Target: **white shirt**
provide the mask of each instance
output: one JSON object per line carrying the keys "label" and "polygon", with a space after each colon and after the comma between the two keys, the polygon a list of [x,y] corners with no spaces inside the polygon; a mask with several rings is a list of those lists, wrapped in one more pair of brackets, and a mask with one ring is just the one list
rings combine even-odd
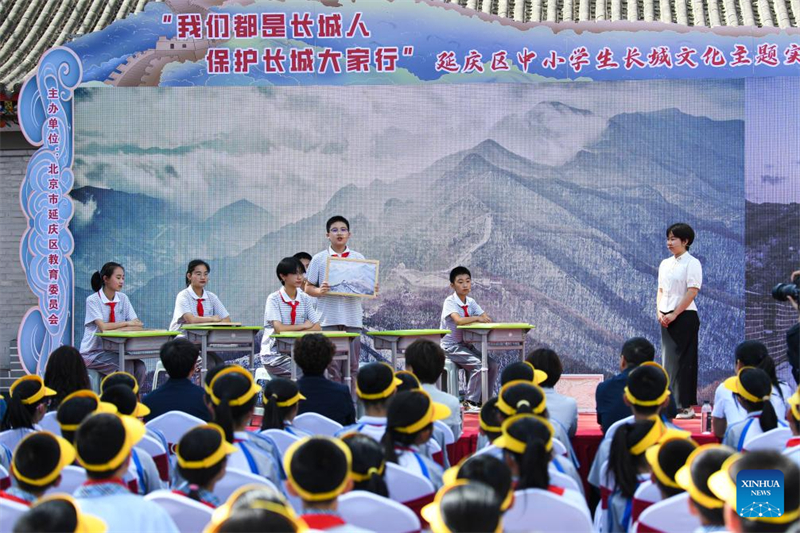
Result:
{"label": "white shirt", "polygon": [[[748,414],[734,396],[733,392],[726,388],[723,383],[716,388],[712,416],[716,418],[725,419],[728,426],[744,419]],[[794,393],[785,382],[778,382],[783,396],[782,398],[777,389],[773,386],[770,400],[775,410],[778,419],[784,421],[787,407],[785,401]]]}
{"label": "white shirt", "polygon": [[[317,307],[322,319],[321,326],[345,326],[355,328],[363,328],[363,311],[361,297],[323,295],[317,299]],[[319,288],[326,279],[327,257],[332,256],[339,256],[329,247],[313,256],[306,273],[306,280]],[[356,259],[365,259],[364,255],[346,248],[343,253],[349,254],[347,258]]]}
{"label": "white shirt", "polygon": [[82,512],[96,516],[106,522],[109,532],[133,531],[143,533],[170,533],[179,531],[175,524],[168,514],[161,506],[138,495],[122,493],[97,497],[76,499]]}
{"label": "white shirt", "polygon": [[[689,288],[695,288],[700,289],[702,285],[702,267],[699,261],[687,251],[676,258],[672,256],[662,261],[659,267],[658,276],[658,287],[662,292],[661,298],[658,310],[662,312],[672,311],[676,308]],[[696,304],[693,300],[686,310],[698,311]]]}
{"label": "white shirt", "polygon": [[450,394],[444,392],[438,389],[435,384],[422,384],[421,386],[424,391],[427,392],[433,401],[439,403],[446,405],[450,409],[451,413],[447,418],[442,420],[453,432],[456,441],[462,434],[462,425],[461,406],[458,398]]}
{"label": "white shirt", "polygon": [[199,316],[197,310],[197,301],[202,299],[203,312],[203,316],[217,316],[222,319],[229,317],[230,315],[217,296],[209,291],[203,290],[202,296],[197,296],[193,289],[189,286],[177,294],[172,320],[170,326],[170,331],[178,331],[185,322],[183,318],[184,314],[189,313],[195,316]]}
{"label": "white shirt", "polygon": [[[320,314],[315,308],[311,299],[306,293],[298,289],[295,299],[291,299],[283,288],[269,295],[266,301],[264,319],[264,333],[261,346],[261,355],[279,355],[275,346],[275,340],[269,336],[274,333],[273,320],[286,325],[301,325],[307,320],[315,324],[319,323],[321,319]],[[294,324],[291,319],[292,304],[297,301]]]}
{"label": "white shirt", "polygon": [[[442,347],[463,343],[463,332],[458,329],[450,314],[455,313],[462,317],[470,316],[471,317],[483,315],[484,311],[473,298],[466,296],[466,302],[462,302],[455,292],[444,300],[440,323],[440,329],[449,329],[451,333],[444,336],[441,341]],[[467,307],[466,314],[464,307]]]}
{"label": "white shirt", "polygon": [[109,300],[101,289],[86,298],[86,311],[84,323],[84,334],[80,348],[80,353],[89,364],[96,356],[104,351],[102,347],[102,340],[94,334],[100,331],[95,323],[98,319],[106,323],[110,322],[110,303],[114,303],[115,322],[121,322],[130,321],[138,318],[127,296],[120,292],[116,292],[113,300]]}

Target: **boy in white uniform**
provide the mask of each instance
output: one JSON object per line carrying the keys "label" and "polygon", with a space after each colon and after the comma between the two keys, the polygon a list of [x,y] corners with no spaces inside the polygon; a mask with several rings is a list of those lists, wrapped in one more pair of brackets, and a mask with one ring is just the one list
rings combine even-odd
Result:
{"label": "boy in white uniform", "polygon": [[295,257],[286,257],[281,260],[276,269],[276,274],[283,287],[279,290],[269,295],[266,302],[264,320],[264,333],[261,346],[261,355],[262,363],[272,376],[288,378],[291,374],[291,357],[278,353],[275,341],[271,336],[273,332],[277,334],[293,331],[320,331],[320,315],[314,306],[311,298],[300,289],[304,281],[302,264]]}

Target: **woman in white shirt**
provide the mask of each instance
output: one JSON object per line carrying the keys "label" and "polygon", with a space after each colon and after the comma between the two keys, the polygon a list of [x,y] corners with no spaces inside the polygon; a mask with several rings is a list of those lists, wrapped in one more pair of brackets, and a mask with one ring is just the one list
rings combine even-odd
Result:
{"label": "woman in white shirt", "polygon": [[670,377],[670,387],[680,410],[676,418],[694,418],[693,405],[697,404],[698,335],[700,325],[695,298],[702,285],[702,265],[688,251],[695,238],[694,230],[686,223],[678,223],[670,226],[666,232],[668,249],[673,256],[661,261],[658,273],[657,318],[661,326],[661,341],[663,364]]}

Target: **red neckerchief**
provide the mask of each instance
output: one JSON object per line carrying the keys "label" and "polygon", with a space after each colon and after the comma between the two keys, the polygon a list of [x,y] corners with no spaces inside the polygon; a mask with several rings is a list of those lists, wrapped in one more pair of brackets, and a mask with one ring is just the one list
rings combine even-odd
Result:
{"label": "red neckerchief", "polygon": [[565,492],[565,488],[552,485],[548,485],[547,491],[555,494],[559,496],[563,496]]}
{"label": "red neckerchief", "polygon": [[281,301],[289,306],[291,310],[290,313],[291,325],[295,325],[297,310],[299,304],[299,300],[292,301],[288,301],[284,300],[282,295],[279,291],[279,296],[281,299]]}
{"label": "red neckerchief", "polygon": [[203,317],[204,315],[204,308],[202,304],[204,300],[203,298],[198,298],[197,301],[197,312],[199,317]]}
{"label": "red neckerchief", "polygon": [[304,514],[300,516],[311,529],[326,530],[339,526],[346,525],[346,522],[337,516],[329,514]]}
{"label": "red neckerchief", "polygon": [[[109,318],[109,323],[113,323],[116,321],[115,318],[115,307],[117,303],[118,302],[106,302],[105,305],[109,306],[110,311]],[[98,292],[98,295],[100,295],[100,292]],[[102,302],[102,298],[101,296],[101,300]]]}
{"label": "red neckerchief", "polygon": [[332,254],[332,257],[339,257],[346,258],[349,256],[350,252],[348,251],[349,252],[345,252],[340,255],[338,254]]}
{"label": "red neckerchief", "polygon": [[31,507],[31,503],[23,499],[17,497],[4,491],[0,491],[0,499],[4,499],[15,502],[19,503],[27,507]]}
{"label": "red neckerchief", "polygon": [[798,446],[800,446],[800,436],[795,437],[791,438],[786,442],[786,448],[790,448]]}
{"label": "red neckerchief", "polygon": [[466,317],[470,317],[468,310],[469,305],[463,305],[465,306],[460,306],[464,311],[464,316]]}

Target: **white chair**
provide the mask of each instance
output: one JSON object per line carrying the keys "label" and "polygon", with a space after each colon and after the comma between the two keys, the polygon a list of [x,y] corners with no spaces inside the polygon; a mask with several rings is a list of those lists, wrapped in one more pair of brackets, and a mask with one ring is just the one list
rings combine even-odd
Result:
{"label": "white chair", "polygon": [[64,467],[61,473],[61,481],[57,487],[51,487],[46,494],[63,493],[71,494],[88,479],[85,469],[78,466],[69,465]]}
{"label": "white chair", "polygon": [[11,484],[11,479],[9,474],[7,470],[0,464],[0,490],[6,490]]}
{"label": "white chair", "polygon": [[231,494],[242,486],[249,484],[254,484],[265,485],[282,493],[273,483],[264,477],[234,468],[226,468],[226,474],[215,486],[213,493],[225,502]]}
{"label": "white chair", "polygon": [[543,533],[551,533],[568,531],[576,533],[591,533],[593,529],[592,522],[587,509],[569,500],[545,490],[537,489],[528,489],[515,492],[515,500],[513,505],[505,514],[503,519],[504,533],[526,533],[532,530]]}
{"label": "white chair", "polygon": [[550,484],[554,486],[573,490],[580,493],[582,492],[580,487],[574,479],[568,475],[557,471],[549,471]]}
{"label": "white chair", "polygon": [[61,430],[56,417],[57,413],[56,411],[52,411],[45,414],[45,415],[39,424],[41,426],[42,430],[50,432],[58,436],[61,436]]}
{"label": "white chair", "polygon": [[608,506],[607,500],[615,483],[613,479],[609,479],[608,470],[608,462],[606,461],[601,465],[600,472],[600,484],[601,500],[597,505],[594,515],[594,528],[596,532],[601,533],[605,532],[607,522]]}
{"label": "white chair", "polygon": [[631,531],[633,533],[640,531],[657,532],[689,532],[697,530],[701,525],[698,518],[688,512],[688,502],[689,494],[682,493],[654,504],[643,511],[639,517],[639,521],[635,523]]}
{"label": "white chair", "polygon": [[459,369],[449,358],[445,358],[445,363],[444,370],[446,374],[446,386],[441,388],[449,394],[459,399]]}
{"label": "white chair", "polygon": [[390,499],[401,503],[415,500],[433,494],[435,491],[434,487],[428,479],[405,469],[394,463],[387,462],[384,478],[389,492]]}
{"label": "white chair", "polygon": [[154,492],[145,496],[145,499],[154,502],[164,509],[170,516],[181,533],[195,533],[203,530],[210,520],[213,512],[212,508],[204,504],[187,497],[175,494],[166,490]]}
{"label": "white chair", "polygon": [[[270,375],[264,367],[260,367],[255,370],[254,380],[259,386],[263,390],[266,383],[272,379]],[[258,416],[263,416],[263,399],[261,394],[258,394],[254,414]]]}
{"label": "white chair", "polygon": [[5,446],[7,450],[13,454],[14,451],[19,442],[27,434],[21,430],[15,429],[11,429],[1,432],[0,433],[0,445]]}
{"label": "white chair", "polygon": [[184,434],[194,427],[205,424],[203,420],[181,411],[171,411],[161,415],[146,423],[145,425],[147,429],[159,432],[166,438],[169,447],[168,451],[170,455],[174,455],[174,448]]}
{"label": "white chair", "polygon": [[93,369],[87,369],[88,378],[89,378],[90,389],[96,393],[96,394],[100,395],[100,387],[103,377],[97,370]]}
{"label": "white chair", "polygon": [[156,389],[162,384],[160,378],[167,375],[165,368],[162,362],[158,360],[155,368],[153,378],[151,391]]}
{"label": "white chair", "polygon": [[2,520],[0,520],[0,533],[11,533],[16,522],[21,516],[29,510],[28,506],[5,499],[0,499],[0,516],[2,516]]}
{"label": "white chair", "polygon": [[271,438],[278,448],[279,451],[282,457],[285,452],[292,444],[300,439],[296,436],[282,430],[276,429],[269,429],[261,432],[261,434],[265,435]]}
{"label": "white chair", "polygon": [[434,421],[434,426],[439,427],[444,434],[445,438],[445,445],[450,445],[455,443],[455,437],[452,429],[441,421],[437,420],[438,421]]}
{"label": "white chair", "polygon": [[344,521],[348,524],[369,530],[378,533],[407,533],[415,531],[420,531],[421,527],[420,521],[416,514],[407,507],[397,502],[366,491],[352,491],[338,498],[338,511]]}
{"label": "white chair", "polygon": [[649,480],[648,481],[641,483],[636,490],[633,497],[631,521],[634,522],[638,519],[642,512],[652,505],[661,501],[662,501],[662,495],[656,484]]}
{"label": "white chair", "polygon": [[342,425],[324,416],[317,413],[310,412],[301,414],[294,419],[293,424],[297,427],[314,435],[333,436],[344,427]]}
{"label": "white chair", "polygon": [[772,450],[782,452],[786,447],[787,441],[793,437],[790,428],[778,426],[779,427],[758,435],[745,441],[743,451]]}
{"label": "white chair", "polygon": [[143,438],[138,442],[136,446],[148,454],[153,460],[159,471],[159,476],[161,480],[168,483],[170,479],[170,466],[169,455],[162,442],[158,439],[146,433]]}
{"label": "white chair", "polygon": [[552,453],[555,455],[568,456],[568,451],[565,445],[559,440],[554,438],[553,441]]}

